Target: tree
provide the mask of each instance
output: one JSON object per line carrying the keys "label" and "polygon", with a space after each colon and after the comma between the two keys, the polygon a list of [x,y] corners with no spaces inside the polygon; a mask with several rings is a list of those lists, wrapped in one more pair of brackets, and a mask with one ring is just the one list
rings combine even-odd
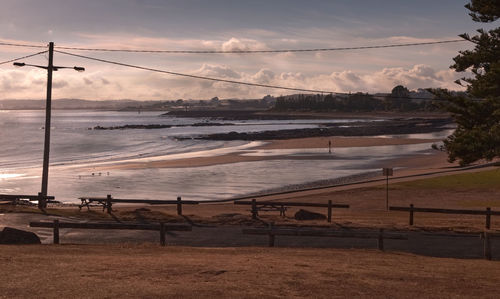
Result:
{"label": "tree", "polygon": [[[459,36],[475,44],[475,48],[471,50],[460,51],[458,56],[454,58],[454,64],[450,67],[458,72],[472,71],[473,77],[465,77],[455,82],[461,85],[463,81],[467,87],[467,96],[457,96],[445,91],[435,91],[437,96],[448,99],[448,103],[445,108],[452,114],[458,126],[455,132],[444,140],[444,148],[448,154],[448,161],[453,162],[458,160],[461,165],[466,165],[482,159],[491,160],[500,156],[500,27],[489,31],[481,29],[476,31],[480,34],[470,37],[467,33]],[[479,22],[494,22],[500,18],[500,0],[471,0],[469,4],[465,5],[474,21]]]}
{"label": "tree", "polygon": [[398,98],[409,98],[410,94],[409,90],[405,87],[401,85],[398,85],[393,88],[391,92],[391,97]]}

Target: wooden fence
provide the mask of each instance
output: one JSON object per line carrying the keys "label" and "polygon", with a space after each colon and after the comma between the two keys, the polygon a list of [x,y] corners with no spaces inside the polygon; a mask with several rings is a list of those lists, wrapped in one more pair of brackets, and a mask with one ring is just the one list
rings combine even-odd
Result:
{"label": "wooden fence", "polygon": [[288,207],[320,207],[327,208],[327,221],[330,222],[332,221],[332,214],[333,208],[349,208],[349,205],[345,204],[333,204],[330,199],[327,204],[321,203],[311,203],[289,202],[265,201],[256,201],[256,199],[252,199],[252,201],[234,201],[234,204],[239,205],[252,205],[251,211],[252,215],[252,219],[257,219],[259,211],[264,211],[275,210],[280,211],[280,216],[285,216],[285,212]]}
{"label": "wooden fence", "polygon": [[52,222],[30,222],[30,227],[53,228],[53,244],[60,244],[59,229],[67,228],[82,229],[109,229],[132,230],[155,230],[160,232],[160,243],[162,246],[166,246],[165,235],[166,231],[192,231],[192,226],[184,224],[166,224],[162,222],[155,224],[122,223],[92,223],[70,222],[60,222],[57,219]]}
{"label": "wooden fence", "polygon": [[85,206],[90,210],[90,204],[95,203],[102,205],[104,210],[108,213],[112,213],[112,207],[113,203],[133,203],[159,205],[164,205],[173,204],[177,205],[177,214],[182,216],[182,205],[195,205],[200,203],[197,201],[192,201],[182,200],[181,197],[177,197],[177,200],[161,200],[139,199],[120,199],[114,198],[113,199],[111,195],[107,195],[107,197],[80,197],[81,203],[79,206],[80,209]]}
{"label": "wooden fence", "polygon": [[0,201],[9,201],[16,202],[23,199],[31,201],[37,201],[41,199],[41,198],[45,198],[47,200],[53,200],[56,198],[53,196],[47,196],[43,197],[41,194],[35,195],[26,195],[6,194],[0,194]]}
{"label": "wooden fence", "polygon": [[[379,250],[384,250],[384,239],[404,240],[408,240],[408,235],[394,232],[387,232],[382,228],[377,231],[370,232],[368,231],[359,231],[355,232],[351,231],[326,229],[304,228],[276,227],[271,223],[268,227],[246,228],[241,231],[245,234],[262,235],[268,235],[269,247],[275,247],[275,236],[296,236],[319,237],[349,238],[372,239],[377,239],[377,246]],[[485,259],[490,260],[492,259],[492,248],[491,239],[500,239],[500,234],[488,232],[484,232],[479,235],[483,242],[483,255]],[[446,234],[445,237],[453,234]],[[436,234],[436,235],[443,236],[442,234]],[[431,233],[430,235],[435,235]]]}
{"label": "wooden fence", "polygon": [[491,239],[495,238],[500,239],[500,234],[497,234],[488,232],[484,232],[482,233],[481,234],[481,239],[483,239],[484,249],[484,255],[485,259],[490,260],[492,259],[492,255],[491,250],[492,246],[491,243]]}
{"label": "wooden fence", "polygon": [[389,232],[385,232],[383,228],[376,232],[357,232],[337,230],[325,229],[299,228],[282,228],[271,225],[269,227],[251,228],[246,228],[241,231],[245,234],[264,235],[268,235],[269,239],[269,247],[274,247],[275,243],[275,236],[279,235],[284,236],[306,236],[323,237],[346,238],[378,239],[378,249],[384,250],[384,239],[389,239],[406,240],[408,239],[407,235]]}
{"label": "wooden fence", "polygon": [[486,215],[485,226],[489,230],[491,226],[491,216],[496,214],[496,216],[500,215],[500,211],[492,211],[490,207],[488,207],[484,210],[474,210],[452,209],[426,208],[419,208],[415,207],[411,203],[409,207],[390,206],[392,207],[388,208],[392,211],[405,211],[409,212],[409,224],[411,227],[414,223],[414,214],[417,212],[433,213],[452,214],[457,214],[480,215]]}

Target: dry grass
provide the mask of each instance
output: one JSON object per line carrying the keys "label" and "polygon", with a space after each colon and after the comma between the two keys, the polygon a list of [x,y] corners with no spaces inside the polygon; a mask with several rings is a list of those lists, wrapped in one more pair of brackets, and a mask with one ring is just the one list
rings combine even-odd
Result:
{"label": "dry grass", "polygon": [[[109,245],[72,245],[0,246],[0,298],[25,298],[40,297],[53,298],[84,297],[88,298],[167,297],[209,298],[304,297],[333,298],[337,297],[376,298],[387,297],[410,298],[466,298],[470,297],[497,298],[500,281],[500,265],[498,261],[433,258],[404,253],[351,249],[260,248],[256,247],[220,248],[159,247],[151,244],[135,245]],[[485,173],[473,175],[425,180],[391,185],[390,205],[408,205],[412,202],[415,206],[482,209],[486,206],[500,207],[500,188],[496,183],[498,173]],[[385,189],[380,185],[348,190],[326,190],[290,195],[280,199],[314,202],[325,202],[330,199],[338,203],[347,203],[352,206],[349,210],[334,209],[334,225],[356,227],[386,227],[408,229],[408,213],[385,211]],[[78,211],[77,207],[63,207],[46,210],[53,215],[98,219],[184,221],[220,224],[251,224],[249,206],[237,206],[229,203],[186,206],[184,210],[185,217],[177,216],[175,206],[133,207],[116,206],[113,215],[108,215],[100,208]],[[484,230],[484,217],[416,213],[415,218],[416,229],[432,229],[480,231]],[[262,213],[263,220],[300,225],[330,225],[325,222],[300,222],[291,218],[296,209],[290,209],[284,219],[273,213]],[[16,212],[41,213],[36,208],[3,206],[0,212]],[[492,217],[492,229],[500,230],[500,217]],[[326,209],[311,209],[324,213]]]}
{"label": "dry grass", "polygon": [[85,297],[90,298],[165,297],[211,298],[304,297],[331,298],[342,297],[372,298],[376,297],[441,298],[457,297],[495,298],[500,280],[500,263],[480,260],[464,260],[433,258],[397,253],[387,253],[371,250],[307,249],[268,248],[210,248],[160,247],[152,245],[60,246],[42,246],[0,246],[1,275],[0,286],[0,297],[5,298],[17,297],[22,298],[42,297],[53,298]]}

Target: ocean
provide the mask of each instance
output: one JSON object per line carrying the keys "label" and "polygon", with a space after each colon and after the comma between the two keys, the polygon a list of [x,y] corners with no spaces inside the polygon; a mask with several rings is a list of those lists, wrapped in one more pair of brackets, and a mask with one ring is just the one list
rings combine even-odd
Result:
{"label": "ocean", "polygon": [[[316,181],[331,179],[378,170],[383,160],[414,155],[425,155],[430,153],[430,144],[347,148],[335,148],[333,153],[329,154],[327,149],[261,150],[254,149],[263,142],[231,141],[211,141],[195,139],[197,135],[228,132],[249,132],[317,127],[322,123],[347,121],[342,119],[262,120],[231,121],[183,118],[162,116],[160,112],[136,112],[56,110],[52,112],[50,165],[48,193],[55,196],[57,200],[67,203],[78,203],[78,197],[89,196],[105,196],[110,193],[116,198],[174,199],[178,196],[188,200],[220,200],[256,192]],[[40,191],[41,181],[45,112],[38,110],[0,110],[0,194],[36,194]],[[216,156],[226,153],[236,153],[261,156],[279,156],[279,159],[196,167],[139,169],[102,171],[102,166],[129,161],[147,161]],[[152,124],[171,125],[171,128],[155,129],[93,130],[95,126],[107,127],[129,125],[147,125]],[[450,132],[444,131],[431,134],[407,135],[403,137],[428,138],[443,138]],[[197,126],[202,122],[228,123],[228,126],[212,125]],[[174,137],[184,137],[180,141]]]}

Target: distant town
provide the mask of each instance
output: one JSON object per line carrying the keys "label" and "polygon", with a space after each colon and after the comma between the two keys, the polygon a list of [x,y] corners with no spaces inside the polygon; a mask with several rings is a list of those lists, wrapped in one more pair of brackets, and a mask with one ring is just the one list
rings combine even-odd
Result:
{"label": "distant town", "polygon": [[[128,99],[114,100],[55,99],[52,103],[52,109],[114,110],[123,111],[185,111],[208,110],[262,110],[289,111],[310,111],[323,112],[327,111],[352,112],[381,111],[434,111],[439,110],[439,106],[434,103],[434,95],[426,89],[408,90],[405,86],[398,85],[389,93],[368,94],[359,92],[346,94],[294,94],[275,97],[268,95],[260,99],[220,99],[216,97],[198,100],[189,99],[165,100],[151,100],[141,101]],[[0,100],[0,109],[7,110],[34,110],[45,109],[45,100],[36,100],[17,99],[13,100]]]}

